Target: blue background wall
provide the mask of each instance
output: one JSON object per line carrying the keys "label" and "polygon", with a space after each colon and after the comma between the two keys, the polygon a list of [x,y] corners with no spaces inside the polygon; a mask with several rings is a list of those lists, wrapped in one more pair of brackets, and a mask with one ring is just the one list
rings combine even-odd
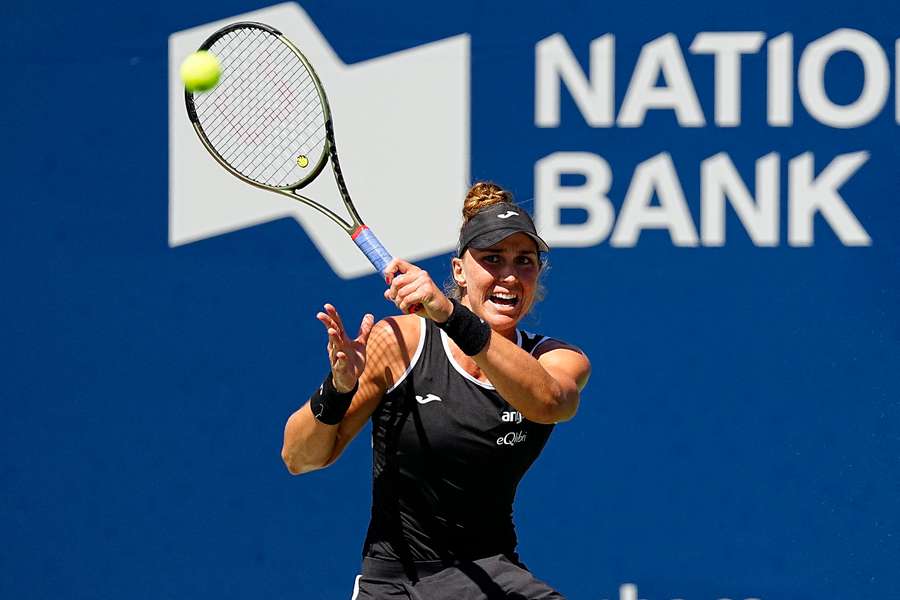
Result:
{"label": "blue background wall", "polygon": [[[500,181],[526,200],[533,195],[533,164],[553,150],[601,153],[616,173],[610,198],[620,204],[635,164],[661,151],[671,151],[695,220],[699,223],[699,162],[725,149],[750,181],[754,159],[776,150],[784,160],[814,150],[818,169],[837,154],[868,149],[872,158],[841,190],[874,242],[871,247],[846,248],[820,218],[813,248],[755,248],[731,213],[726,247],[675,249],[664,231],[644,232],[633,250],[601,246],[553,251],[547,297],[526,326],[578,343],[591,356],[595,370],[576,420],[561,426],[520,489],[516,510],[523,557],[533,570],[575,600],[615,599],[621,582],[636,582],[642,598],[887,599],[900,597],[900,312],[900,217],[893,85],[884,114],[862,128],[838,131],[815,123],[796,103],[794,128],[766,128],[764,79],[745,76],[743,126],[680,130],[668,110],[651,113],[642,129],[588,129],[565,94],[560,129],[534,128],[534,43],[560,31],[585,65],[589,41],[608,31],[617,34],[617,105],[641,45],[671,30],[685,47],[700,30],[791,31],[799,48],[839,27],[856,27],[878,39],[892,61],[900,9],[892,1],[705,3],[461,2],[431,7],[415,2],[302,4],[345,62],[351,63],[467,31],[472,37],[472,176]],[[329,470],[291,479],[280,462],[281,428],[327,367],[317,309],[330,300],[355,322],[364,311],[390,315],[379,278],[337,279],[294,221],[284,220],[170,250],[167,240],[167,38],[170,33],[265,6],[232,0],[187,3],[164,0],[158,3],[18,3],[4,7],[0,31],[4,181],[0,244],[4,289],[0,297],[3,418],[0,422],[0,598],[349,598],[369,511],[370,450],[364,433]],[[856,62],[839,57],[828,67],[834,99],[852,100],[860,84]],[[713,97],[711,58],[686,55],[708,121]],[[447,255],[421,262],[431,272],[446,274]]]}

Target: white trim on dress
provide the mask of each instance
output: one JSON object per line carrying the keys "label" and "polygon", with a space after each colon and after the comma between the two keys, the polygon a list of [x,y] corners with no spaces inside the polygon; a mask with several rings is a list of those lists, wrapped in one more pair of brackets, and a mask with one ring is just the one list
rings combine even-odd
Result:
{"label": "white trim on dress", "polygon": [[402,383],[412,370],[416,364],[423,350],[426,331],[426,325],[424,317],[419,317],[419,328],[420,328],[418,345],[409,365],[400,377],[385,393],[390,393]]}
{"label": "white trim on dress", "polygon": [[[463,368],[458,363],[454,358],[449,345],[449,338],[444,330],[439,329],[442,343],[445,353],[450,363],[457,372],[470,381],[484,388],[493,390],[495,388],[493,384],[481,381],[470,374]],[[516,344],[521,347],[522,338],[520,330],[516,329]]]}

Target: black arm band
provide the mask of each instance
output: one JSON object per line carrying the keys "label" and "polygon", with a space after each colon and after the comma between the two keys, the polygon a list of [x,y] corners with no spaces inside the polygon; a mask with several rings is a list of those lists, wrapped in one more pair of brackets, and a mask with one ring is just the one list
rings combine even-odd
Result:
{"label": "black arm band", "polygon": [[345,393],[341,393],[336,390],[333,383],[332,374],[329,372],[319,389],[314,392],[310,399],[310,407],[315,418],[323,424],[334,425],[340,423],[347,411],[358,388],[358,381],[353,389]]}
{"label": "black arm band", "polygon": [[467,356],[474,356],[481,352],[488,343],[491,336],[491,327],[465,306],[456,300],[451,298],[450,300],[454,308],[448,320],[442,323],[434,323],[445,332]]}

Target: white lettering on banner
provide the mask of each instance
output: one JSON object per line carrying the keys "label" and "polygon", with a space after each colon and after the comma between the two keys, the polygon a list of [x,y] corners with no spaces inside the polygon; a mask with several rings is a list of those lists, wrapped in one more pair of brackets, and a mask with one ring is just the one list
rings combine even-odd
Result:
{"label": "white lettering on banner", "polygon": [[[539,225],[542,237],[548,244],[575,247],[596,245],[604,241],[612,228],[614,217],[613,207],[606,195],[612,183],[612,173],[606,161],[597,155],[585,152],[575,153],[558,152],[539,160],[535,165],[535,220]],[[561,225],[561,213],[564,208],[582,209],[588,214],[584,223]],[[580,186],[561,186],[562,174],[576,174],[584,176],[586,182]]]}
{"label": "white lettering on banner", "polygon": [[[685,62],[676,38],[674,34],[667,34],[647,44],[643,47],[626,93],[617,122],[619,127],[638,127],[642,125],[648,109],[674,109],[679,125],[683,127],[699,127],[705,125],[705,119]],[[663,88],[655,85],[661,73],[664,77],[666,84]]]}
{"label": "white lettering on banner", "polygon": [[721,127],[740,125],[741,71],[741,55],[757,53],[766,36],[761,32],[724,32],[720,33],[699,33],[689,48],[693,54],[713,54],[715,58],[715,123]]}
{"label": "white lettering on banner", "polygon": [[[726,199],[756,246],[778,246],[780,236],[780,155],[773,151],[756,161],[754,198],[727,153],[721,152],[701,162],[700,235],[699,239],[670,153],[661,153],[637,165],[617,216],[609,197],[613,178],[609,164],[601,156],[587,152],[554,152],[535,162],[535,220],[551,245],[579,247],[600,244],[611,234],[611,247],[634,247],[643,229],[667,229],[675,246],[722,246],[725,242]],[[561,126],[560,92],[565,85],[586,123],[592,127],[643,127],[648,110],[670,110],[681,127],[702,127],[707,123],[676,35],[669,33],[643,44],[618,113],[614,113],[616,38],[610,32],[591,41],[589,77],[585,73],[563,35],[558,33],[535,44],[535,126],[544,128]],[[843,27],[814,40],[801,51],[795,84],[803,107],[818,123],[835,128],[852,128],[869,124],[883,111],[891,84],[887,54],[876,39],[864,32]],[[790,161],[788,183],[788,245],[812,246],[814,216],[819,213],[845,246],[868,246],[873,241],[837,190],[869,159],[866,151],[837,156],[817,178],[812,174],[813,152],[806,152]],[[760,31],[738,32],[698,32],[688,49],[695,55],[714,55],[715,126],[736,127],[742,123],[742,57],[758,53],[767,37]],[[770,39],[766,45],[766,122],[771,127],[791,127],[794,123],[794,36],[788,31]],[[863,83],[856,99],[848,104],[835,104],[826,92],[826,65],[838,52],[850,52],[860,60]],[[564,209],[581,209],[587,217],[579,222],[563,224]],[[894,86],[900,79],[900,39],[895,40]],[[562,185],[563,175],[576,175],[585,178],[580,185]],[[900,125],[900,93],[895,93],[895,121]],[[659,206],[650,205],[655,196]]]}
{"label": "white lettering on banner", "polygon": [[749,236],[757,246],[777,246],[779,237],[779,154],[771,153],[756,161],[756,185],[757,197],[755,202],[727,153],[720,153],[703,161],[701,165],[701,233],[704,246],[722,246],[725,242],[725,198],[729,200]]}
{"label": "white lettering on banner", "polygon": [[[619,586],[619,591],[618,600],[639,600],[637,584],[629,583],[625,583]],[[760,598],[754,597],[748,597],[743,600],[761,600]],[[671,600],[684,600],[680,598],[674,598]],[[719,598],[719,600],[730,600],[726,598]],[[607,600],[606,597],[600,600]]]}
{"label": "white lettering on banner", "polygon": [[[848,29],[841,29],[819,39],[808,46],[800,59],[798,74],[799,93],[806,110],[820,122],[833,127],[844,128],[858,127],[868,123],[877,116],[884,106],[889,88],[889,67],[884,51],[872,37],[862,32]],[[853,102],[844,106],[834,104],[827,95],[825,88],[825,67],[830,58],[839,51],[851,51],[861,60],[864,71],[863,87],[860,96]]]}
{"label": "white lettering on banner", "polygon": [[[675,246],[698,246],[698,235],[671,156],[667,153],[658,154],[638,165],[625,195],[617,221],[608,193],[613,181],[608,163],[600,156],[588,153],[554,153],[538,161],[535,167],[535,221],[548,242],[573,247],[595,245],[603,242],[615,222],[610,244],[615,247],[634,247],[643,229],[667,229]],[[756,246],[778,246],[780,238],[780,155],[772,152],[756,160],[755,200],[727,153],[717,153],[701,163],[701,232],[703,246],[722,246],[725,242],[725,199],[729,201],[750,238]],[[837,156],[816,178],[814,174],[814,154],[805,153],[791,160],[788,171],[788,245],[809,247],[813,242],[813,222],[816,214],[821,214],[843,244],[850,246],[871,246],[871,238],[837,191],[869,158],[867,151]],[[562,224],[561,211],[566,208],[580,208],[588,213],[585,223]],[[585,183],[578,186],[561,186],[561,176],[575,174],[585,177]],[[650,206],[654,195],[659,201],[659,206]]]}
{"label": "white lettering on banner", "polygon": [[560,81],[564,81],[588,124],[594,127],[612,126],[613,120],[614,101],[613,68],[614,36],[608,34],[593,40],[590,46],[590,82],[585,76],[571,49],[561,34],[555,34],[539,42],[535,47],[536,61],[535,112],[535,124],[539,127],[558,127],[560,116]]}
{"label": "white lettering on banner", "polygon": [[849,246],[867,246],[872,244],[870,237],[839,195],[838,190],[869,158],[868,152],[859,152],[837,156],[817,177],[814,177],[814,155],[808,152],[791,160],[789,166],[789,244],[795,246],[811,246],[813,242],[813,220],[816,213],[821,213],[843,243]]}
{"label": "white lettering on banner", "polygon": [[[669,153],[662,153],[638,165],[625,196],[620,215],[611,239],[611,246],[630,247],[635,245],[642,229],[647,228],[659,228],[668,229],[675,246],[698,246],[697,233],[685,200],[683,191]],[[655,193],[659,201],[659,206],[649,205]]]}
{"label": "white lettering on banner", "polygon": [[[615,112],[615,35],[606,34],[591,41],[589,77],[585,73],[564,36],[556,32],[535,45],[535,126],[544,128],[561,126],[560,94],[564,84],[586,123],[592,127],[641,127],[649,110],[672,110],[681,127],[702,127],[707,123],[677,37],[672,32],[644,44],[632,72],[629,84],[617,116]],[[797,86],[803,105],[811,116],[822,124],[837,128],[859,127],[872,121],[884,108],[891,83],[887,55],[878,41],[865,32],[843,28],[825,35],[809,44],[802,52],[798,69]],[[694,55],[714,54],[715,124],[721,128],[741,125],[741,57],[757,53],[765,40],[763,32],[699,32],[688,49]],[[773,126],[790,126],[793,122],[793,35],[784,33],[770,40],[767,46],[767,122]],[[834,104],[826,94],[825,67],[832,56],[843,51],[854,53],[862,63],[863,85],[859,98],[847,105]],[[900,94],[896,94],[896,120],[900,124]],[[900,39],[895,42],[895,62],[900,53]],[[656,85],[661,74],[666,82],[662,87]],[[896,66],[895,81],[900,79],[900,66]]]}
{"label": "white lettering on banner", "polygon": [[768,53],[767,104],[767,120],[769,125],[783,127],[793,125],[793,37],[789,32],[771,39],[767,45]]}

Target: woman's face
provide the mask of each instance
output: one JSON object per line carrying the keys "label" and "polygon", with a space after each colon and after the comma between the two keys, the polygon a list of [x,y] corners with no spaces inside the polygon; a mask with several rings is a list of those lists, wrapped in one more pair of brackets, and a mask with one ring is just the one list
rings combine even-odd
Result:
{"label": "woman's face", "polygon": [[453,258],[453,275],[456,282],[465,292],[463,302],[494,329],[501,332],[513,329],[518,321],[528,313],[534,301],[538,278],[541,268],[535,242],[524,233],[517,233],[486,249],[467,248],[462,258]]}

